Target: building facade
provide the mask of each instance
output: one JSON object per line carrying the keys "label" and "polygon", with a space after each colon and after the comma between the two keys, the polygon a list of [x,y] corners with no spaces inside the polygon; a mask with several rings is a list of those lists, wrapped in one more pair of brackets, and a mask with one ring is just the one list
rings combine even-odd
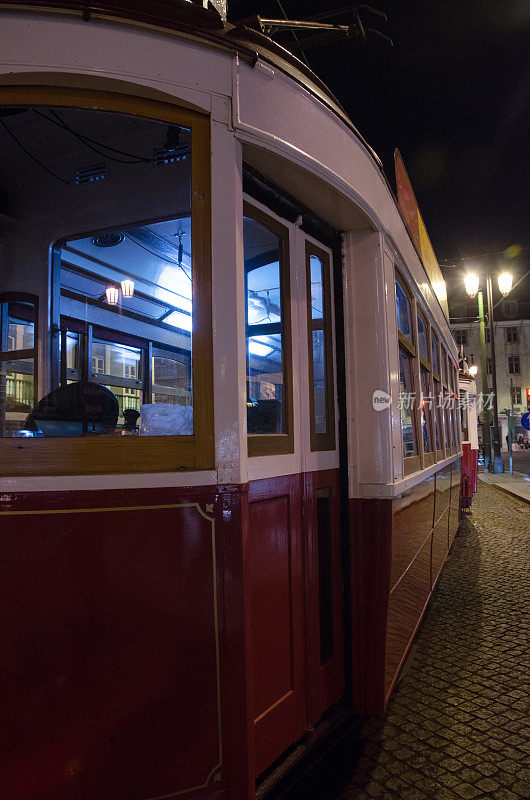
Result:
{"label": "building facade", "polygon": [[[498,407],[502,431],[502,446],[506,450],[507,411],[517,418],[517,432],[522,433],[520,426],[520,416],[530,408],[530,315],[527,308],[528,303],[523,300],[506,299],[501,301],[495,310],[494,330]],[[476,380],[479,391],[482,384],[480,333],[480,325],[476,318],[468,314],[477,301],[469,301],[465,305],[464,301],[451,305],[451,329],[459,350],[470,366],[474,364],[478,367]],[[490,332],[486,324],[486,342],[488,385],[488,390],[493,392],[493,383]]]}

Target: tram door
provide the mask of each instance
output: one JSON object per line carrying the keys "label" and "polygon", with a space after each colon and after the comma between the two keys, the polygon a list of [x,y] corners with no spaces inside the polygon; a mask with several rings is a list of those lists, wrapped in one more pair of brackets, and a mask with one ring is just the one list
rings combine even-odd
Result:
{"label": "tram door", "polygon": [[304,314],[307,320],[307,338],[302,342],[293,341],[293,359],[298,358],[300,393],[294,398],[295,408],[301,419],[301,472],[250,481],[249,496],[248,565],[256,771],[257,777],[314,726],[326,711],[340,698],[344,691],[338,473],[338,453],[335,423],[335,382],[332,305],[331,259],[329,253],[306,241],[305,246],[307,272],[303,288]]}

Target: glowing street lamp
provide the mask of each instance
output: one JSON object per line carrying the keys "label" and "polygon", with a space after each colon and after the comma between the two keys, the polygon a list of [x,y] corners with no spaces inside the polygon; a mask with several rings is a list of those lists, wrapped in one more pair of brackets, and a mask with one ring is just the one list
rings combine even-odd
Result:
{"label": "glowing street lamp", "polygon": [[474,273],[467,273],[464,278],[465,288],[467,293],[472,300],[477,295],[479,288],[479,276]]}
{"label": "glowing street lamp", "polygon": [[510,273],[504,272],[498,276],[498,286],[499,290],[505,298],[509,294],[512,288],[513,277]]}
{"label": "glowing street lamp", "polygon": [[[492,386],[493,390],[493,427],[491,432],[493,439],[493,472],[498,473],[504,472],[500,449],[500,433],[498,417],[497,388],[494,321],[493,317],[494,311],[492,288],[492,274],[487,270],[485,271],[488,308],[488,323],[490,334]],[[466,291],[471,299],[478,295],[478,305],[480,326],[481,360],[483,391],[485,397],[488,393],[486,362],[485,325],[483,302],[483,294],[480,288],[480,275],[476,273],[468,273],[464,278]],[[489,417],[484,408],[483,415],[483,434],[485,461],[485,469],[488,470],[488,462],[491,456]],[[505,298],[511,291],[513,278],[510,273],[504,272],[497,276],[499,290]]]}
{"label": "glowing street lamp", "polygon": [[476,365],[473,365],[469,366],[469,374],[473,377],[475,377],[478,372],[478,366]]}

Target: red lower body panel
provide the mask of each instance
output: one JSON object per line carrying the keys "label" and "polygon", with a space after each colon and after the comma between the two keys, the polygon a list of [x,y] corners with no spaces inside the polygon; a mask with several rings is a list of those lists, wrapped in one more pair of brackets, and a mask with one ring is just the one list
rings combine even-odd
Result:
{"label": "red lower body panel", "polygon": [[458,461],[393,500],[350,500],[350,536],[352,571],[352,651],[354,707],[359,713],[374,714],[383,713],[444,562],[460,521],[460,462]]}

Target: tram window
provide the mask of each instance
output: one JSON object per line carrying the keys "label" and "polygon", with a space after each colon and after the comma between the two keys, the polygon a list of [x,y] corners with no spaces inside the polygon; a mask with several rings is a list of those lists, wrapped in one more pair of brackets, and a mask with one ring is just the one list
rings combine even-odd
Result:
{"label": "tram window", "polygon": [[[161,409],[160,423],[140,424],[139,433],[193,435],[192,379],[192,275],[190,217],[180,217],[176,219],[127,228],[108,234],[94,233],[81,239],[65,241],[60,251],[61,314],[74,319],[103,322],[106,329],[115,333],[103,339],[93,338],[85,352],[86,367],[74,367],[74,360],[79,361],[79,334],[68,332],[66,338],[66,373],[69,380],[87,380],[104,385],[114,394],[118,402],[117,430],[123,428],[125,420],[123,413],[126,409],[135,409],[141,415],[143,406],[161,403],[174,406],[174,410]],[[160,374],[163,362],[153,361],[147,365],[140,349],[125,343],[128,337],[137,336],[139,332],[153,341],[179,347],[186,355],[179,367],[188,371],[183,380],[187,388],[185,393],[171,391],[171,385],[164,391],[156,391],[147,396],[144,387],[147,369],[155,386],[159,380],[152,375],[155,364]],[[151,416],[157,411],[144,407],[144,417]],[[179,412],[179,406],[186,407],[186,411]]]}
{"label": "tram window", "polygon": [[329,255],[306,241],[306,270],[307,288],[309,357],[311,450],[331,449],[335,448],[332,332],[331,317],[331,280]]}
{"label": "tram window", "polygon": [[417,448],[414,423],[414,392],[412,376],[412,359],[409,357],[400,349],[399,353],[400,379],[401,420],[403,447],[403,454],[405,458],[417,455]]}
{"label": "tram window", "polygon": [[408,297],[405,291],[397,279],[395,283],[396,291],[396,303],[398,330],[410,341],[413,339],[411,317],[411,305]]}
{"label": "tram window", "polygon": [[423,441],[423,447],[424,453],[432,453],[431,425],[431,405],[432,399],[430,394],[429,379],[429,373],[421,367],[420,375],[421,379],[422,401],[420,407],[420,418]]}
{"label": "tram window", "polygon": [[[123,434],[126,409],[138,410],[151,424],[126,431],[147,438],[161,434],[178,437],[178,441],[137,443],[134,453],[146,453],[138,469],[210,468],[214,465],[211,336],[210,223],[208,149],[209,121],[201,115],[139,99],[72,91],[70,108],[39,105],[31,102],[10,113],[9,126],[14,136],[0,139],[0,182],[10,207],[17,209],[17,225],[8,226],[6,245],[11,256],[0,278],[0,292],[16,285],[39,292],[39,305],[50,322],[49,335],[34,344],[38,320],[13,312],[10,324],[4,323],[0,360],[5,366],[0,369],[0,423],[2,435],[13,435],[7,388],[17,405],[17,423],[27,421],[27,438],[106,434],[111,437]],[[63,469],[84,469],[83,451],[92,455],[86,471],[99,472],[96,443],[59,448],[50,443],[45,452],[54,452]],[[117,410],[116,424],[71,426],[68,414],[97,416],[97,392]],[[108,456],[109,471],[118,472],[136,466],[124,456],[128,443],[111,453],[113,445],[100,439],[98,445]],[[15,141],[21,131],[30,152],[35,144],[46,153],[47,170],[39,170]],[[101,154],[102,180],[90,180],[88,150],[95,145]],[[40,425],[51,407],[56,417],[53,426]],[[52,89],[46,97],[63,97]],[[37,394],[37,364],[41,371]],[[165,121],[155,121],[159,110]],[[68,448],[68,462],[61,461]],[[47,258],[53,251],[51,269]],[[63,427],[57,415],[64,414]]]}
{"label": "tram window", "polygon": [[435,446],[437,451],[442,450],[443,446],[443,396],[441,393],[441,383],[435,378],[433,378],[433,388],[434,386],[433,396],[432,411],[434,423],[435,439]]}
{"label": "tram window", "polygon": [[422,356],[426,361],[430,362],[427,338],[427,326],[420,314],[417,315],[418,333],[418,345],[420,356]]}
{"label": "tram window", "polygon": [[246,298],[247,402],[247,426],[249,437],[249,455],[253,456],[292,451],[292,406],[290,382],[290,340],[288,239],[287,229],[257,210],[245,204],[243,234],[244,246]]}
{"label": "tram window", "polygon": [[432,363],[433,372],[439,373],[438,345],[438,342],[434,334],[432,334],[431,341]]}
{"label": "tram window", "polygon": [[440,349],[440,372],[442,383],[447,384],[447,360],[445,352],[442,346]]}

